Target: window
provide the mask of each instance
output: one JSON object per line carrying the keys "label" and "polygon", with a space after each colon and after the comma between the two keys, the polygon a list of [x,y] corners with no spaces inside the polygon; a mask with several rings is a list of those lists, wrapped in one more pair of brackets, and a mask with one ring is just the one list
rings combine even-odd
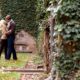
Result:
{"label": "window", "polygon": [[25,36],[21,33],[20,32],[19,37],[23,37]]}

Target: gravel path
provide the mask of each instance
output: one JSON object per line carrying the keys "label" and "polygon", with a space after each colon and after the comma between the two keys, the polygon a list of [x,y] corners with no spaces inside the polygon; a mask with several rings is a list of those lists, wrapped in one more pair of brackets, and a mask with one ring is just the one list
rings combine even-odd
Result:
{"label": "gravel path", "polygon": [[[27,72],[29,73],[25,72],[21,74],[21,76],[20,80],[42,80],[40,78],[43,73],[37,72]],[[33,61],[29,61],[26,65],[25,68],[28,69],[37,69],[37,65],[34,64]]]}

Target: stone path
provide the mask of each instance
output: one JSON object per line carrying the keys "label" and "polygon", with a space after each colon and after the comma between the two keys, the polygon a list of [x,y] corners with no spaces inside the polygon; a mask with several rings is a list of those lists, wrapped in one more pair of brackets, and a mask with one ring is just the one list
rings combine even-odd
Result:
{"label": "stone path", "polygon": [[[44,73],[42,72],[38,72],[34,71],[36,72],[33,71],[31,72],[25,72],[21,74],[21,76],[20,80],[42,80],[40,79],[42,74]],[[34,64],[33,61],[29,61],[26,65],[25,68],[30,70],[34,69],[32,70],[38,70],[37,67],[38,66]],[[42,69],[41,68],[41,70],[42,70]]]}
{"label": "stone path", "polygon": [[35,74],[37,73],[33,74],[35,73],[31,74],[25,74],[25,73],[21,75],[21,79],[19,80],[40,80],[40,75],[42,74]]}

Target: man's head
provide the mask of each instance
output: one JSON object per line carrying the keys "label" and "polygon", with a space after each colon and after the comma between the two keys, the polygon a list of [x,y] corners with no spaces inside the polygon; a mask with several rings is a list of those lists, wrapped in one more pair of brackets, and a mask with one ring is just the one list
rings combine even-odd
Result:
{"label": "man's head", "polygon": [[9,15],[8,14],[5,18],[5,19],[8,23],[11,19],[11,16]]}

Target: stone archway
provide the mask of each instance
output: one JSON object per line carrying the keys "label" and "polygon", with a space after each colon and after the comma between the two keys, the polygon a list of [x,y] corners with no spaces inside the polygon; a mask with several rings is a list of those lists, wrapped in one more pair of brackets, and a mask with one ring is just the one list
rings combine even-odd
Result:
{"label": "stone archway", "polygon": [[15,41],[15,47],[17,52],[26,52],[35,53],[37,49],[36,46],[36,41],[35,40],[30,34],[23,30],[21,30],[21,31],[17,33]]}

